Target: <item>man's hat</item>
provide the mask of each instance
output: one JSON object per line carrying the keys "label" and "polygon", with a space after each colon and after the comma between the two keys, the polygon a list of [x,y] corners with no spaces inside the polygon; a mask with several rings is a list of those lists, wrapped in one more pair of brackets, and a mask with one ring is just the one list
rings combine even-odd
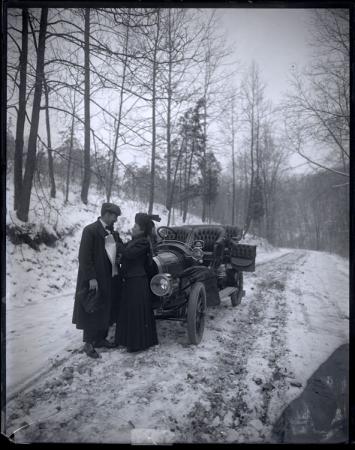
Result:
{"label": "man's hat", "polygon": [[101,216],[102,216],[107,212],[113,213],[120,217],[121,213],[120,207],[112,203],[103,203],[101,209]]}

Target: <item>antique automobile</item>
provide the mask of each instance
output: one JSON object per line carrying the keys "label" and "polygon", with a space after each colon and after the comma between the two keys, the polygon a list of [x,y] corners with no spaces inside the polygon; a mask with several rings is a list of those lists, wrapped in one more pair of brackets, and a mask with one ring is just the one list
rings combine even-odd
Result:
{"label": "antique automobile", "polygon": [[243,289],[243,271],[255,271],[256,245],[241,244],[242,232],[238,227],[225,225],[185,225],[172,227],[161,226],[157,229],[158,241],[152,248],[153,252],[153,266],[150,276],[150,285],[154,301],[155,318],[186,322],[189,343],[198,344],[202,339],[205,323],[206,307],[220,304],[222,298],[230,297],[232,306],[237,306],[245,293]]}

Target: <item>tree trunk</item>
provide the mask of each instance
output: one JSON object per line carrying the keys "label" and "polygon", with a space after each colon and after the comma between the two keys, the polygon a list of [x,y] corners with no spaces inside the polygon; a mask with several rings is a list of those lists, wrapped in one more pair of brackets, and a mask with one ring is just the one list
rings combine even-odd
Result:
{"label": "tree trunk", "polygon": [[205,181],[206,177],[206,153],[207,137],[206,132],[207,134],[207,99],[205,94],[204,111],[204,141],[203,150],[202,181],[203,186],[202,187],[202,222],[205,222],[206,216],[206,185]]}
{"label": "tree trunk", "polygon": [[319,224],[316,219],[315,226],[316,243],[316,250],[319,251],[320,249],[320,228]]}
{"label": "tree trunk", "polygon": [[[171,212],[173,208],[173,200],[176,182],[177,175],[179,166],[180,166],[180,161],[182,154],[182,150],[184,147],[185,143],[185,139],[184,138],[180,147],[176,163],[175,168],[173,179],[172,181],[170,194],[168,211],[168,219],[167,226],[171,225],[170,224],[171,216]],[[173,217],[173,222],[174,220],[174,215]]]}
{"label": "tree trunk", "polygon": [[235,206],[236,198],[236,184],[235,163],[235,138],[234,117],[234,104],[232,104],[232,224],[234,227],[235,223],[235,214],[236,204]]}
{"label": "tree trunk", "polygon": [[190,183],[192,167],[192,162],[194,154],[194,140],[193,138],[192,146],[192,150],[190,156],[188,171],[187,178],[187,185],[185,191],[186,191],[185,196],[185,201],[184,210],[183,221],[185,224],[186,220],[188,211],[189,199],[190,191],[189,193],[190,187]]}
{"label": "tree trunk", "polygon": [[31,121],[31,125],[29,138],[25,172],[23,182],[21,196],[17,211],[17,217],[24,222],[28,222],[28,216],[33,179],[36,163],[37,140],[42,89],[44,70],[44,64],[45,46],[48,12],[48,8],[42,8],[41,13],[38,46],[35,85]]}
{"label": "tree trunk", "polygon": [[235,164],[235,154],[234,143],[234,139],[233,137],[232,150],[232,171],[233,175],[232,188],[232,224],[234,227],[236,220],[236,183]]}
{"label": "tree trunk", "polygon": [[90,157],[90,50],[89,46],[90,30],[90,8],[85,8],[85,12],[84,51],[85,82],[84,93],[84,118],[85,122],[84,129],[85,127],[84,136],[84,170],[81,194],[81,199],[84,204],[88,204],[88,194],[91,176]]}
{"label": "tree trunk", "polygon": [[123,64],[123,68],[122,81],[120,92],[120,98],[119,111],[117,120],[117,124],[115,132],[115,139],[109,178],[107,194],[107,202],[110,202],[112,192],[113,178],[117,152],[117,148],[120,129],[121,120],[122,114],[123,100],[123,96],[125,83],[128,55],[129,28],[130,13],[128,11],[128,18],[126,27],[125,46],[124,52],[125,56]]}
{"label": "tree trunk", "polygon": [[71,164],[73,146],[74,128],[75,107],[75,97],[74,99],[74,113],[72,117],[72,121],[70,139],[70,143],[68,155],[67,175],[66,178],[66,188],[65,203],[68,203],[69,193],[70,174]]}
{"label": "tree trunk", "polygon": [[153,75],[152,98],[152,143],[151,166],[150,187],[149,200],[149,204],[148,213],[151,214],[153,210],[155,189],[155,170],[156,148],[156,88],[157,66],[157,53],[159,36],[160,26],[160,11],[158,8],[157,13],[157,32],[155,41],[154,45],[153,64]]}
{"label": "tree trunk", "polygon": [[211,187],[212,179],[212,172],[210,163],[209,162],[208,173],[208,181],[209,179],[208,186],[208,222],[210,225],[211,221],[211,213],[212,195],[212,185]]}
{"label": "tree trunk", "polygon": [[171,217],[172,209],[172,205],[169,210],[168,208],[168,213],[167,226],[170,226]]}
{"label": "tree trunk", "polygon": [[260,145],[259,138],[260,124],[259,111],[258,114],[256,126],[256,140],[255,144],[256,162],[256,176],[258,179],[261,166],[260,153]]}
{"label": "tree trunk", "polygon": [[169,205],[170,194],[171,184],[171,107],[172,91],[171,87],[172,83],[172,56],[171,27],[171,9],[168,10],[168,29],[169,51],[168,76],[168,81],[167,96],[168,94],[167,103],[167,182],[166,205],[170,214],[170,209],[171,205]]}
{"label": "tree trunk", "polygon": [[186,216],[185,215],[186,204],[187,192],[187,187],[188,167],[188,146],[186,146],[186,151],[184,157],[183,177],[182,186],[183,184],[182,195],[181,209],[182,217]]}
{"label": "tree trunk", "polygon": [[56,198],[56,188],[54,175],[53,162],[53,156],[51,142],[50,116],[49,115],[49,99],[48,86],[46,81],[44,77],[44,80],[45,106],[46,120],[47,141],[48,167],[50,182],[51,189],[50,194],[52,198]]}
{"label": "tree trunk", "polygon": [[243,236],[246,237],[245,236],[248,231],[250,227],[251,221],[251,208],[253,199],[254,183],[254,106],[252,106],[252,110],[251,133],[251,142],[250,146],[251,166],[251,176],[250,181],[249,196],[247,210],[247,215],[243,232]]}
{"label": "tree trunk", "polygon": [[[261,179],[259,177],[261,163],[260,160],[260,148],[259,135],[260,125],[259,110],[257,113],[256,129],[255,150],[256,175],[256,181]],[[261,235],[261,225],[262,219],[263,218],[259,217],[256,220],[254,217],[255,226],[257,235]]]}
{"label": "tree trunk", "polygon": [[247,215],[248,205],[248,199],[249,201],[248,194],[248,184],[249,186],[248,171],[247,156],[245,153],[243,156],[243,169],[244,167],[243,174],[243,214],[241,217],[242,222],[245,223]]}
{"label": "tree trunk", "polygon": [[182,191],[182,168],[180,164],[179,171],[179,195],[180,211],[180,215],[182,218],[183,212],[183,208]]}
{"label": "tree trunk", "polygon": [[22,181],[23,159],[24,135],[24,129],[26,114],[26,89],[27,67],[28,41],[28,11],[26,7],[22,11],[22,44],[19,63],[20,69],[19,96],[19,102],[16,129],[15,151],[14,156],[14,209],[17,210],[22,192]]}

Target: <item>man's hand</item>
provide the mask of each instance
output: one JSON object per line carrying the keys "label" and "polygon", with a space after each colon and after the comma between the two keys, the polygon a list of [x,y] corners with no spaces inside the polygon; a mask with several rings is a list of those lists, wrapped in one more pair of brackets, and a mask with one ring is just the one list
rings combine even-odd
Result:
{"label": "man's hand", "polygon": [[96,279],[93,279],[89,280],[89,290],[95,289],[97,292],[98,288],[98,283]]}

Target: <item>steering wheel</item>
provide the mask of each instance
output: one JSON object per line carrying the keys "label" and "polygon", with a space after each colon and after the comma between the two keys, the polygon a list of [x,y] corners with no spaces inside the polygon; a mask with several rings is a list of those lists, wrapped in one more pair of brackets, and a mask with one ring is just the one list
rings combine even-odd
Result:
{"label": "steering wheel", "polygon": [[171,233],[173,234],[173,238],[171,239],[176,239],[177,237],[177,232],[173,229],[169,227],[165,226],[162,226],[157,229],[157,233],[162,239],[166,239],[169,234]]}

